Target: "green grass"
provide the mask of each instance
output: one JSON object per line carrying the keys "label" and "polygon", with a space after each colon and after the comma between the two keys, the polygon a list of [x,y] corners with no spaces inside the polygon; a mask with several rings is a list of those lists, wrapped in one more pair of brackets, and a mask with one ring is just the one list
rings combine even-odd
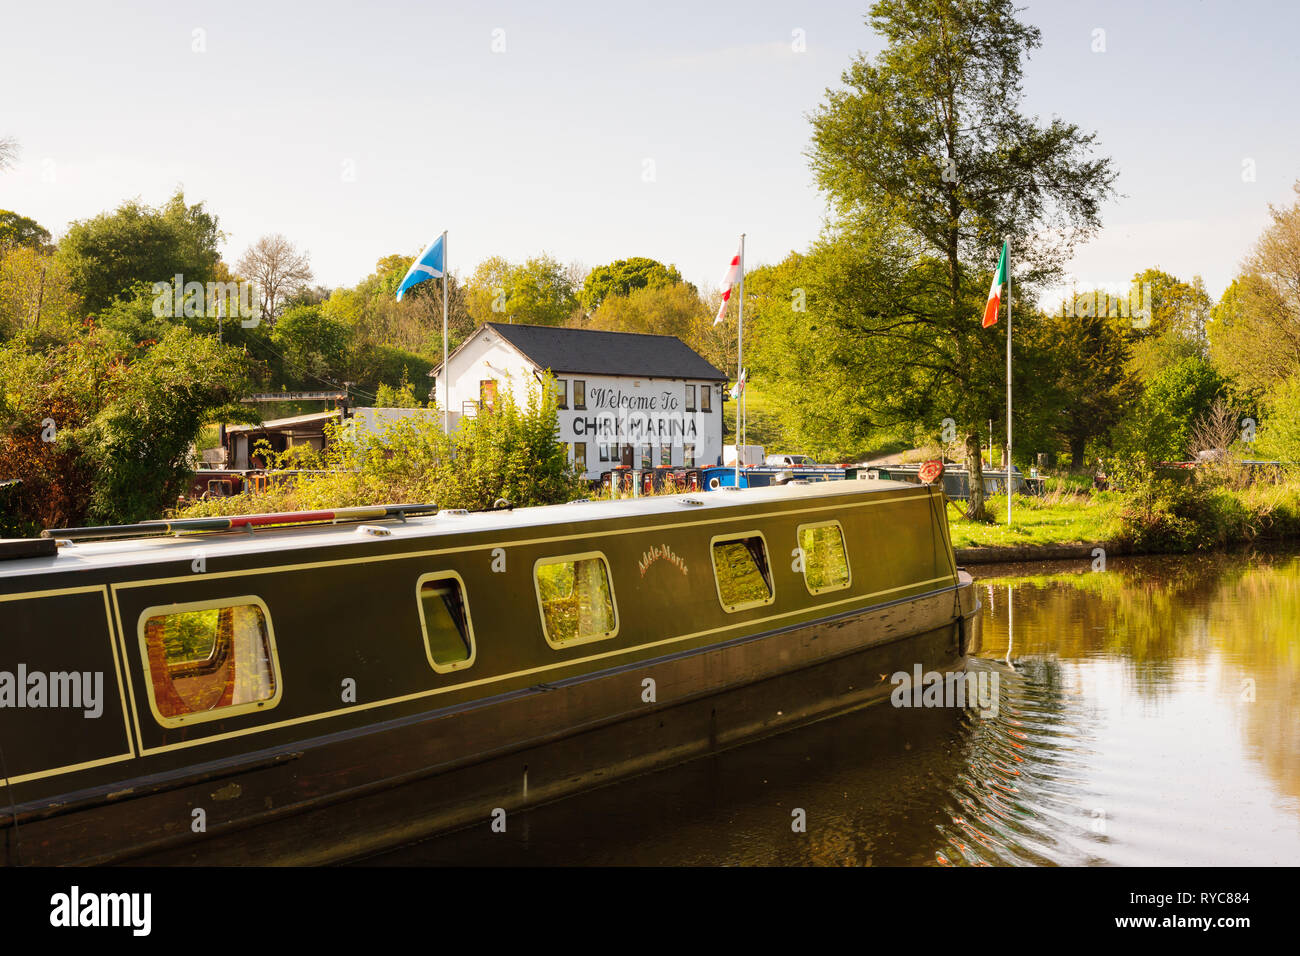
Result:
{"label": "green grass", "polygon": [[949,505],[950,528],[954,547],[1007,547],[1035,545],[1081,543],[1111,540],[1119,530],[1120,500],[1112,492],[1089,496],[1065,496],[1055,500],[1050,495],[1044,498],[1016,496],[1013,502],[1013,523],[1009,529],[1006,523],[1006,496],[997,496],[986,501],[986,509],[994,519],[993,523],[974,522],[959,517],[955,505]]}

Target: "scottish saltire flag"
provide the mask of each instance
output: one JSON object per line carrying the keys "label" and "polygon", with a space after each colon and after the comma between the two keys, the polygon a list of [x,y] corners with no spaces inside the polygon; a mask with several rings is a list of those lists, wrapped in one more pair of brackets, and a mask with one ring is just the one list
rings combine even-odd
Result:
{"label": "scottish saltire flag", "polygon": [[444,243],[445,233],[432,241],[415,261],[401,283],[396,294],[396,300],[401,301],[405,292],[416,285],[429,279],[443,277],[445,269],[444,258]]}
{"label": "scottish saltire flag", "polygon": [[740,260],[740,252],[738,252],[731,261],[727,271],[722,280],[723,297],[714,324],[715,326],[723,320],[728,302],[734,285],[739,281],[741,269]]}

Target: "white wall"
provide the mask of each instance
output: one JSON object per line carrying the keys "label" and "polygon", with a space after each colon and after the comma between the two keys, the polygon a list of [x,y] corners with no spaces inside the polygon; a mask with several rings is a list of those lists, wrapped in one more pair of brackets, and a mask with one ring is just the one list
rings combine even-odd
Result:
{"label": "white wall", "polygon": [[[682,466],[687,443],[694,446],[695,467],[714,465],[722,454],[722,397],[719,385],[696,380],[638,378],[571,374],[564,375],[567,408],[558,412],[559,438],[572,446],[585,443],[586,477],[593,479],[621,462],[622,445],[633,446],[632,467],[641,468],[642,446],[650,445],[653,466],[660,466],[663,446],[668,445],[671,465]],[[481,380],[496,380],[501,396],[510,388],[518,402],[526,401],[528,385],[538,383],[536,368],[490,330],[470,343],[450,361],[450,399],[454,427],[467,402],[479,402]],[[575,380],[586,383],[586,409],[575,408]],[[712,388],[711,412],[701,412],[700,391]],[[686,385],[695,385],[695,411],[686,411]],[[440,407],[443,401],[441,377],[435,379],[436,399]],[[601,446],[607,446],[608,460],[601,461]],[[570,447],[571,461],[577,449]]]}

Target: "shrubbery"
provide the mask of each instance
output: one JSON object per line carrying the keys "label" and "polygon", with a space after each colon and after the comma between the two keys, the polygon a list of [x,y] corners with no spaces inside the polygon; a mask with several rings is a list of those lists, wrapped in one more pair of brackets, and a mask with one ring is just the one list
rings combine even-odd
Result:
{"label": "shrubbery", "polygon": [[324,452],[291,450],[281,455],[266,453],[273,469],[324,471],[275,480],[268,492],[197,502],[182,511],[184,516],[290,511],[392,503],[437,503],[441,508],[489,509],[502,497],[517,507],[564,502],[586,494],[586,486],[568,462],[566,446],[558,440],[556,395],[549,381],[545,387],[531,387],[522,408],[508,391],[498,399],[496,410],[462,420],[458,429],[444,436],[441,416],[421,416],[391,421],[375,431],[362,429],[352,420],[334,427]]}

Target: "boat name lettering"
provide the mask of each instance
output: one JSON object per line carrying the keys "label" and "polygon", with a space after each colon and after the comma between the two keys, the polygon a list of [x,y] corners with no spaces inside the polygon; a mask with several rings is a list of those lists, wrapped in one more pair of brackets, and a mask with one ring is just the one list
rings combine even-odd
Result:
{"label": "boat name lettering", "polygon": [[683,575],[688,575],[688,569],[684,559],[672,551],[668,544],[652,546],[648,551],[644,552],[638,565],[642,577],[644,577],[649,567],[660,560],[665,560],[680,570]]}

